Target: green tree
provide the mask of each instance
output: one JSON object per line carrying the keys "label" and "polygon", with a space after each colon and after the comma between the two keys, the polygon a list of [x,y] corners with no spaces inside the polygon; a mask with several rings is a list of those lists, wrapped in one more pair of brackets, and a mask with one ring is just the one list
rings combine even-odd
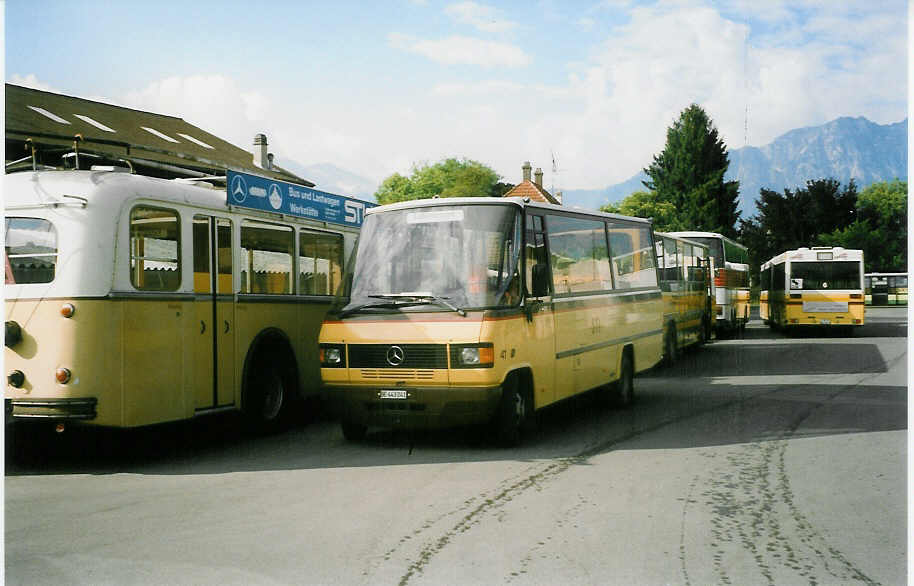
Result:
{"label": "green tree", "polygon": [[430,198],[436,195],[442,197],[466,197],[489,196],[495,193],[499,177],[492,169],[476,161],[465,159],[448,158],[432,165],[427,163],[413,166],[411,174],[408,178],[396,173],[384,180],[375,194],[376,201],[381,204],[417,199]]}
{"label": "green tree", "polygon": [[872,184],[860,193],[856,201],[856,217],[853,222],[820,235],[818,239],[819,244],[830,246],[841,246],[845,248],[863,250],[865,267],[868,272],[907,272],[907,182],[896,180],[889,182],[883,182]]}
{"label": "green tree", "polygon": [[655,231],[671,231],[677,229],[675,205],[670,202],[660,200],[656,192],[635,191],[616,204],[607,204],[600,207],[600,211],[644,218],[652,218]]}
{"label": "green tree", "polygon": [[820,234],[842,229],[852,224],[856,217],[857,187],[852,179],[843,190],[840,182],[834,179],[809,180],[805,188],[793,190],[787,189],[780,193],[767,189],[762,189],[756,203],[758,212],[755,217],[740,222],[740,241],[749,248],[751,271],[756,272],[761,263],[786,250],[815,245]]}
{"label": "green tree", "polygon": [[736,237],[736,223],[739,217],[737,197],[738,198],[739,181],[724,181],[724,176],[729,166],[727,150],[711,120],[700,106],[692,104],[681,113],[680,117],[667,131],[667,138],[664,150],[653,158],[652,164],[643,171],[651,178],[643,183],[647,188],[656,192],[659,200],[671,203],[676,211],[672,230],[701,230],[718,232],[732,237]]}

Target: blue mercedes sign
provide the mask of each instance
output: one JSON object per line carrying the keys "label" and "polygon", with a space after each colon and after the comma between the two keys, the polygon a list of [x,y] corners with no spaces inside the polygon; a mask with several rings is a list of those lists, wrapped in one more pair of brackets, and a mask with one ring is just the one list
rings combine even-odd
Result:
{"label": "blue mercedes sign", "polygon": [[366,208],[376,206],[376,204],[313,189],[299,185],[265,177],[227,170],[227,203],[231,205],[272,212],[357,227],[361,226]]}

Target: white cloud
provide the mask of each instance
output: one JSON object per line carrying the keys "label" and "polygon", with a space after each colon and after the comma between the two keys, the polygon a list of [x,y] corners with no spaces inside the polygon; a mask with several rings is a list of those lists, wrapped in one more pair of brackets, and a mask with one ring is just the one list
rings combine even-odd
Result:
{"label": "white cloud", "polygon": [[523,91],[526,87],[522,84],[514,82],[495,80],[472,83],[441,83],[434,86],[431,91],[432,95],[447,96],[483,96],[497,94],[503,94]]}
{"label": "white cloud", "polygon": [[530,63],[530,58],[517,46],[505,43],[462,36],[452,36],[444,39],[434,40],[419,39],[398,33],[388,34],[388,44],[396,48],[422,55],[434,61],[448,65],[457,64],[477,65],[487,67],[505,66],[512,67],[524,66]]}
{"label": "white cloud", "polygon": [[483,32],[496,33],[503,33],[515,28],[518,23],[503,18],[500,11],[488,5],[483,5],[470,1],[448,5],[445,10],[446,14],[458,22],[470,25]]}
{"label": "white cloud", "polygon": [[[546,171],[545,185],[560,188],[599,188],[631,177],[663,148],[666,129],[692,101],[705,108],[731,149],[743,146],[748,106],[748,144],[762,145],[791,128],[822,123],[842,115],[862,115],[880,123],[895,122],[905,116],[906,27],[884,11],[856,12],[823,6],[799,16],[787,1],[774,5],[781,17],[761,23],[735,18],[698,3],[634,4],[627,21],[562,72],[520,70],[502,76],[483,69],[454,72],[439,67],[403,95],[381,88],[369,98],[354,91],[350,97],[329,99],[317,88],[305,94],[277,91],[248,92],[252,84],[222,74],[164,78],[124,96],[125,105],[178,116],[247,150],[255,133],[265,132],[279,165],[293,161],[305,165],[327,162],[379,182],[394,172],[409,174],[412,163],[467,156],[490,165],[508,181],[520,180],[520,166],[526,159]],[[532,59],[515,45],[458,36],[432,40],[393,33],[386,38],[389,46],[421,55],[438,63],[512,67],[528,65]],[[561,172],[550,171],[553,152]],[[18,77],[40,85],[36,78]]]}
{"label": "white cloud", "polygon": [[58,93],[64,93],[50,85],[40,81],[35,74],[28,74],[24,76],[17,74],[13,74],[7,81],[11,84],[28,88],[51,92]]}
{"label": "white cloud", "polygon": [[260,93],[243,91],[242,87],[231,78],[221,75],[195,75],[186,77],[171,77],[154,82],[142,89],[128,92],[122,101],[130,107],[179,117],[242,148],[250,149],[254,134],[262,132],[269,134],[270,127],[282,123],[270,113],[271,107],[269,98]]}

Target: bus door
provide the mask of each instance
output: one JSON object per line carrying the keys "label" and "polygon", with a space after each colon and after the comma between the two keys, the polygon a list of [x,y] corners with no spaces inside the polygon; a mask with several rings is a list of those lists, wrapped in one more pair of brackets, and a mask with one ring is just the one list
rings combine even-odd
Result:
{"label": "bus door", "polygon": [[526,219],[525,250],[525,289],[524,310],[526,318],[523,323],[526,351],[533,370],[535,392],[534,405],[538,407],[556,401],[554,308],[552,300],[552,282],[543,216],[530,214]]}
{"label": "bus door", "polygon": [[232,220],[196,214],[193,225],[195,319],[193,352],[194,367],[195,409],[200,410],[234,404],[235,373],[234,368],[234,335],[235,323],[232,278]]}

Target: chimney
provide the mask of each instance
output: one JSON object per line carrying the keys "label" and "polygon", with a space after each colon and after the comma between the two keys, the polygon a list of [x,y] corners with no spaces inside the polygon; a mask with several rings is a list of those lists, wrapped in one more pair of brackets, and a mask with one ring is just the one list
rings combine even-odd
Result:
{"label": "chimney", "polygon": [[522,167],[523,177],[522,181],[530,181],[531,177],[531,165],[529,161],[526,161]]}
{"label": "chimney", "polygon": [[537,186],[542,187],[543,172],[541,168],[537,168],[534,173],[534,181]]}
{"label": "chimney", "polygon": [[268,169],[272,170],[274,166],[274,154],[272,153],[268,153],[267,156]]}
{"label": "chimney", "polygon": [[254,138],[254,145],[253,162],[254,166],[263,169],[269,169],[269,162],[267,154],[267,137],[263,134],[256,134]]}
{"label": "chimney", "polygon": [[563,195],[563,191],[557,191],[554,195],[554,196],[560,206],[562,203]]}

